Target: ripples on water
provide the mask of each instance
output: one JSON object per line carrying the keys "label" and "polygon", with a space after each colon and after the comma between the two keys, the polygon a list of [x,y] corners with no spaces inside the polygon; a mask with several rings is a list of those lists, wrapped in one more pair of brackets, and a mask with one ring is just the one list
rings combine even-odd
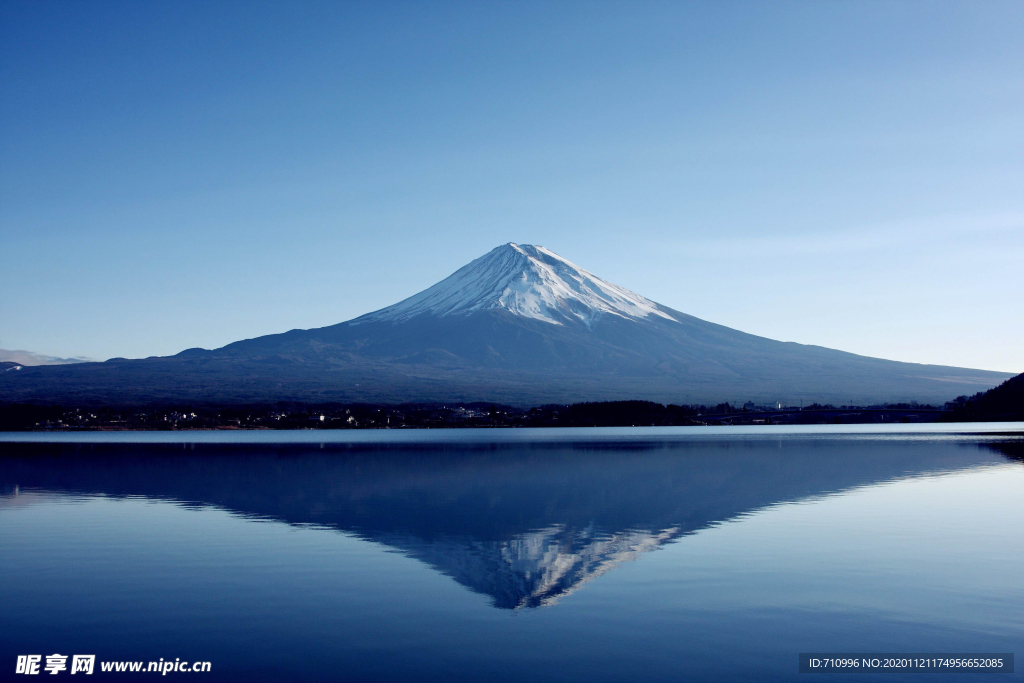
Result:
{"label": "ripples on water", "polygon": [[796,680],[798,651],[1024,651],[1024,531],[1024,441],[1007,425],[982,434],[594,430],[518,433],[334,434],[324,443],[172,443],[183,434],[160,435],[167,443],[0,443],[0,667],[13,667],[17,653],[96,653],[99,660],[209,659],[214,669],[204,680]]}

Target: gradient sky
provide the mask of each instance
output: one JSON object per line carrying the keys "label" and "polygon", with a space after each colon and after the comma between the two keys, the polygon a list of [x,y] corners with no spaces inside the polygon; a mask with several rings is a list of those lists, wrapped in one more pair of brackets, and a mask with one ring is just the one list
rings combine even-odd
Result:
{"label": "gradient sky", "polygon": [[274,332],[333,324],[406,298],[504,241],[541,244],[603,277],[676,309],[748,332],[887,358],[1024,372],[1024,2],[583,3],[49,2],[5,2],[0,2],[0,348],[94,357],[163,355]]}

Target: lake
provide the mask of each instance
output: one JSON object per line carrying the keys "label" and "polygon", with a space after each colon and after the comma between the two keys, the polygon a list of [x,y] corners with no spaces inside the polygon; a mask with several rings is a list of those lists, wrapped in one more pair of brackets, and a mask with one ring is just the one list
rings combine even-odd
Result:
{"label": "lake", "polygon": [[[246,432],[0,433],[0,680],[13,679],[18,655],[58,655],[95,654],[97,679],[153,679],[153,674],[102,673],[101,661],[211,662],[209,673],[169,672],[167,677],[214,681],[773,681],[833,679],[834,674],[797,674],[799,652],[1023,653],[1024,641],[1024,423],[1003,424],[804,427]],[[1022,674],[957,673],[945,680],[1017,680]],[[870,674],[864,680],[915,680],[917,673]]]}

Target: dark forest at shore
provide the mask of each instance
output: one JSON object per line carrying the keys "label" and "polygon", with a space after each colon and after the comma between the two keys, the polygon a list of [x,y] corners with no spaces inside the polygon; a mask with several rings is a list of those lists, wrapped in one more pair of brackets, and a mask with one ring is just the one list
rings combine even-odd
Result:
{"label": "dark forest at shore", "polygon": [[192,429],[343,429],[642,426],[915,423],[932,422],[1024,421],[1024,375],[1019,375],[988,391],[955,399],[941,407],[913,403],[860,406],[810,404],[806,406],[759,406],[749,401],[741,407],[725,403],[714,405],[667,405],[646,401],[591,402],[523,408],[491,403],[416,404],[314,404],[286,403],[246,405],[189,405],[90,407],[26,404],[0,404],[0,431],[49,430],[169,430]]}
{"label": "dark forest at shore", "polygon": [[949,410],[949,419],[955,421],[1024,421],[1024,373],[1007,380],[998,386],[986,392],[980,392],[970,397],[962,396],[946,405]]}
{"label": "dark forest at shore", "polygon": [[80,408],[17,404],[0,407],[0,430],[170,430],[193,429],[340,429],[647,426],[793,424],[825,424],[935,422],[950,418],[950,410],[924,405],[901,404],[870,407],[817,405],[802,407],[738,407],[725,403],[713,406],[666,405],[642,400],[543,406],[525,409],[502,405],[478,403],[437,405],[413,404],[390,405],[288,404],[244,406],[197,406]]}
{"label": "dark forest at shore", "polygon": [[19,403],[0,404],[0,431],[87,429],[96,430],[142,429],[380,429],[464,427],[665,427],[693,425],[785,425],[1024,421],[1024,375],[1019,375],[990,390],[970,396],[960,396],[940,407],[915,403],[892,403],[880,405],[769,405],[720,403],[716,405],[666,405],[645,400],[625,400],[542,405],[526,409],[495,403],[285,403],[242,405],[192,404],[107,407],[81,407]]}

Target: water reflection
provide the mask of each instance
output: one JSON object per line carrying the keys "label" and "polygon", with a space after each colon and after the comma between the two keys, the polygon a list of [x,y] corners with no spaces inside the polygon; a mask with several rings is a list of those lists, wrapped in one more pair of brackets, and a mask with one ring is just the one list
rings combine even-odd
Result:
{"label": "water reflection", "polygon": [[774,441],[708,441],[605,445],[590,443],[547,445],[318,446],[44,445],[4,445],[0,462],[0,506],[24,505],[53,496],[138,496],[192,506],[216,506],[246,517],[337,530],[388,546],[422,562],[473,591],[489,596],[495,607],[505,609],[550,605],[616,566],[694,532],[778,503],[800,500],[903,477],[959,470],[1024,458],[1020,441],[983,445],[933,441],[794,439]]}

